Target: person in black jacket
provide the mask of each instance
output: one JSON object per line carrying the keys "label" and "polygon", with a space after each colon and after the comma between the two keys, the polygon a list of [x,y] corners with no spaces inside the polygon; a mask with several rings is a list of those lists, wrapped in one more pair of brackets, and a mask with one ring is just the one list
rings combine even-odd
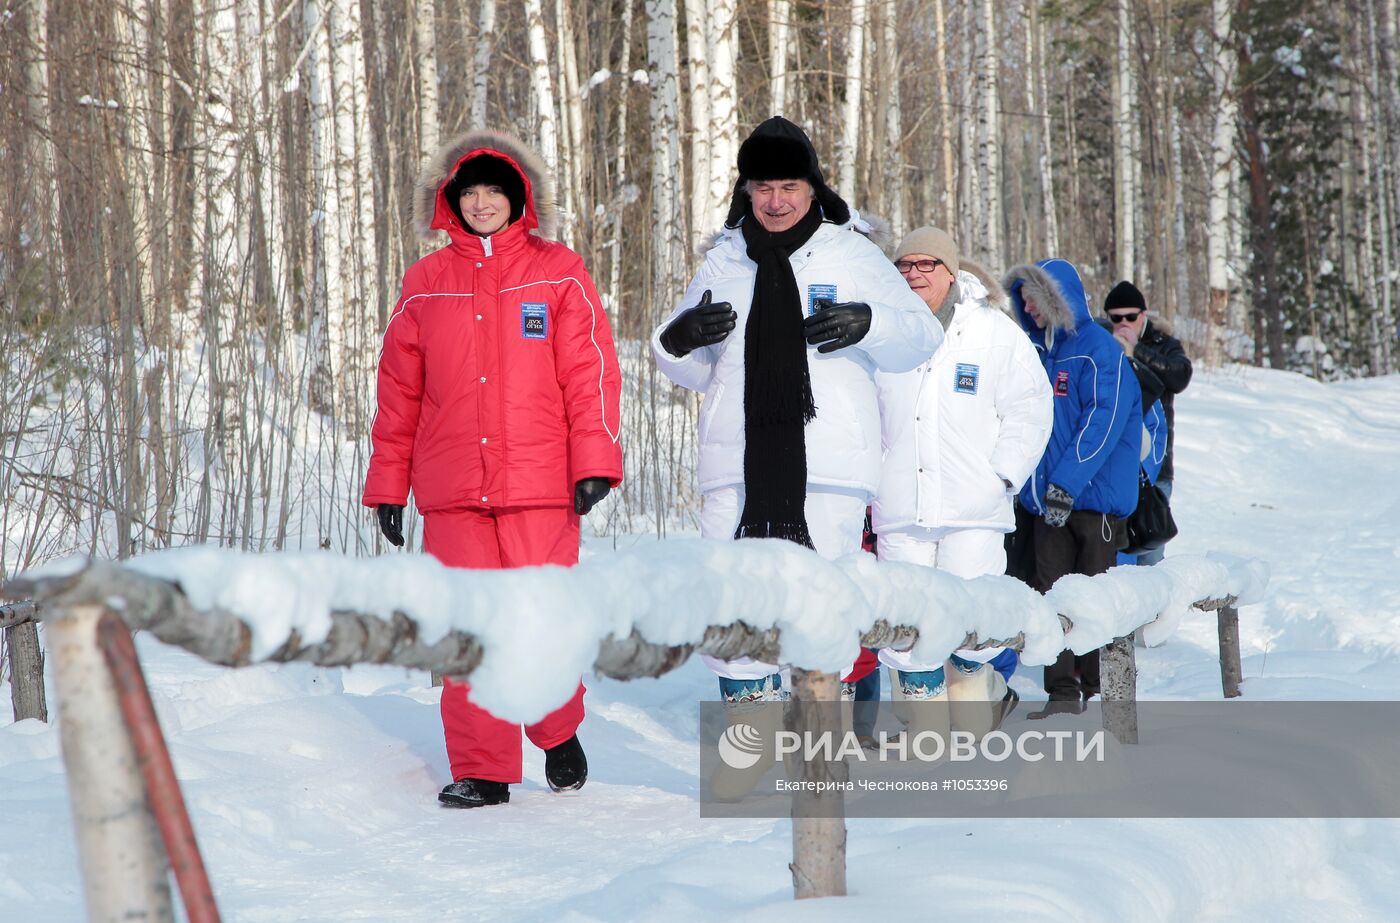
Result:
{"label": "person in black jacket", "polygon": [[[1167,453],[1156,484],[1170,498],[1174,479],[1173,458],[1174,436],[1174,396],[1186,388],[1192,375],[1192,365],[1181,343],[1159,324],[1155,325],[1150,319],[1144,296],[1130,281],[1122,281],[1109,291],[1104,302],[1104,310],[1115,336],[1127,347],[1136,367],[1142,366],[1151,371],[1161,383],[1162,392],[1160,396],[1168,427]],[[1138,556],[1138,564],[1155,564],[1163,558],[1163,549]]]}

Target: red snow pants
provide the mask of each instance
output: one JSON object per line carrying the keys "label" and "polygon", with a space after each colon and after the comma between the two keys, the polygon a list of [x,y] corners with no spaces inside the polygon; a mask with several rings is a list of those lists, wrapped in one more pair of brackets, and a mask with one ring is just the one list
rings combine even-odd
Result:
{"label": "red snow pants", "polygon": [[[487,510],[451,510],[424,514],[424,549],[446,566],[479,569],[498,569],[540,564],[573,565],[578,562],[580,519],[570,508],[508,508]],[[518,784],[522,779],[522,746],[519,725],[500,720],[470,700],[470,684],[445,679],[440,706],[453,781],[470,778]],[[572,738],[584,715],[582,682],[571,700],[538,722],[524,727],[525,735],[540,749],[548,749]]]}

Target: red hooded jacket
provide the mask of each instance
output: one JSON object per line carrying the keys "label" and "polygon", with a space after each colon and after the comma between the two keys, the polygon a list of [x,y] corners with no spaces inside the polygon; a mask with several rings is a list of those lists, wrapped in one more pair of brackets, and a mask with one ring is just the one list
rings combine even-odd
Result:
{"label": "red hooded jacket", "polygon": [[[608,320],[594,285],[577,253],[545,236],[553,231],[547,172],[536,156],[516,140],[493,132],[472,132],[445,146],[427,166],[417,188],[416,223],[425,237],[446,230],[451,243],[411,265],[404,277],[402,293],[385,333],[378,371],[378,410],[372,429],[372,450],[362,502],[367,506],[405,504],[411,487],[419,512],[471,508],[571,506],[577,480],[605,476],[615,488],[623,477],[620,431],[620,373]],[[483,153],[498,156],[521,172],[526,196],[523,216],[489,239],[468,232],[448,205],[442,190],[464,160]]]}

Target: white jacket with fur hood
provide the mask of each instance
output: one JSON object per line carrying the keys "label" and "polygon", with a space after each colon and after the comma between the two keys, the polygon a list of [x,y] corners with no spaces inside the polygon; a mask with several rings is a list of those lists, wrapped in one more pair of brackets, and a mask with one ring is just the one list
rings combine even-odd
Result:
{"label": "white jacket with fur hood", "polygon": [[[835,224],[826,220],[790,259],[805,312],[809,314],[816,299],[870,304],[872,324],[864,339],[852,346],[823,355],[811,346],[807,352],[816,415],[805,430],[808,484],[857,490],[872,496],[878,484],[881,464],[880,422],[874,376],[877,371],[905,372],[927,359],[943,341],[941,326],[877,246],[862,232],[870,229],[853,210],[849,223]],[[669,317],[653,332],[651,344],[659,368],[673,382],[703,394],[698,433],[698,485],[702,493],[744,482],[744,375],[745,333],[757,266],[748,256],[741,230],[727,227],[708,251],[703,264]],[[736,329],[722,342],[676,358],[661,345],[659,335],[681,313],[698,305],[705,290],[712,291],[712,302],[729,302],[738,316]]]}
{"label": "white jacket with fur hood", "polygon": [[877,533],[912,527],[931,529],[986,529],[1007,533],[1014,528],[1012,499],[1034,470],[1047,444],[1053,422],[1052,389],[1033,345],[1019,325],[995,305],[1006,300],[999,286],[977,267],[965,261],[957,277],[956,308],[942,348],[928,361],[909,373],[876,375],[880,393],[884,456],[881,483],[872,508],[872,524]]}

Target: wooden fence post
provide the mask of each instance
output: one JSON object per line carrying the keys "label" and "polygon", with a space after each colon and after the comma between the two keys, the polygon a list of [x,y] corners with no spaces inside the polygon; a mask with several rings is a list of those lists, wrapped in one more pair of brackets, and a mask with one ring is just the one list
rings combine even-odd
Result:
{"label": "wooden fence post", "polygon": [[38,625],[33,621],[28,621],[5,628],[6,643],[9,654],[12,705],[15,721],[34,718],[45,722],[49,721],[44,682],[44,656],[38,633]]}
{"label": "wooden fence post", "polygon": [[1224,606],[1218,610],[1218,630],[1223,694],[1225,698],[1239,697],[1241,693],[1242,670],[1238,618],[1238,610],[1233,606]]}
{"label": "wooden fence post", "polygon": [[98,642],[110,670],[118,700],[144,781],[148,804],[153,815],[179,888],[189,923],[220,923],[220,917],[179,784],[129,629],[116,613],[108,611],[100,619],[97,628]]}
{"label": "wooden fence post", "polygon": [[1121,744],[1138,744],[1138,728],[1136,706],[1136,670],[1133,637],[1131,633],[1126,636],[1117,638],[1100,650],[1100,682],[1104,727],[1112,733]]}
{"label": "wooden fence post", "polygon": [[[793,859],[790,865],[796,899],[846,895],[846,829],[844,815],[844,793],[838,788],[820,792],[799,791],[794,797],[792,813]],[[793,712],[798,719],[790,724],[789,730],[814,736],[829,732],[838,745],[843,731],[839,718],[840,680],[837,675],[792,668]],[[803,781],[841,784],[849,777],[848,767],[839,759],[832,762],[813,760],[804,763]]]}
{"label": "wooden fence post", "polygon": [[46,618],[46,632],[50,647],[58,704],[59,729],[89,921],[172,921],[173,917],[168,862],[152,817],[133,747],[120,710],[110,670],[98,646],[97,624],[105,608],[98,605],[78,605]]}

